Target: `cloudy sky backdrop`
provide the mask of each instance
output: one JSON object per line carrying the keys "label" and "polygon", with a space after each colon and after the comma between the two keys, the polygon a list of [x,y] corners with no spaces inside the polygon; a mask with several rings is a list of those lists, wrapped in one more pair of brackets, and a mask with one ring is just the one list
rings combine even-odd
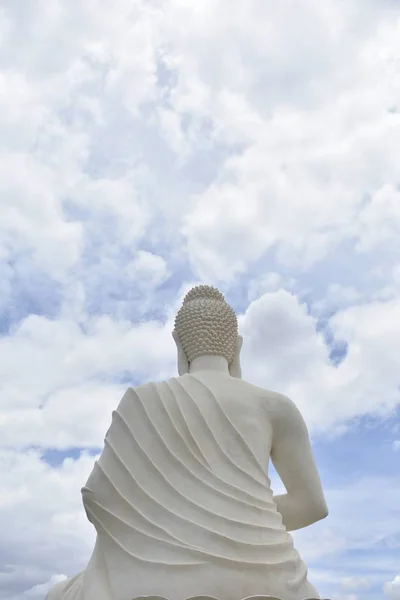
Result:
{"label": "cloudy sky backdrop", "polygon": [[295,535],[296,545],[310,567],[310,577],[324,596],[337,600],[400,599],[400,65],[400,4],[395,0],[117,0],[0,0],[0,600],[41,600],[50,584],[83,569],[93,547],[94,531],[86,521],[79,493],[100,450],[112,411],[128,385],[175,375],[175,353],[171,332],[175,312],[186,289],[199,282],[218,286],[239,314],[243,343],[243,374],[246,379],[289,395],[300,406],[309,426],[330,509],[329,518]]}

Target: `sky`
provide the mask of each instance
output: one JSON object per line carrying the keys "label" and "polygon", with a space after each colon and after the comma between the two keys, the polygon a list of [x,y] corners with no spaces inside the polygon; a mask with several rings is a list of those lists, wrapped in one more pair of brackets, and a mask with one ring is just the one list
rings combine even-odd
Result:
{"label": "sky", "polygon": [[198,282],[217,286],[237,312],[243,338],[242,365],[244,379],[287,395],[299,406],[308,425],[330,512],[328,518],[294,535],[295,543],[321,596],[335,600],[400,600],[400,36],[400,3],[396,0],[246,0],[113,0],[0,0],[0,600],[42,600],[50,585],[85,568],[93,547],[95,531],[85,518],[80,492],[101,449],[112,411],[128,386],[176,375],[173,319],[185,292]]}

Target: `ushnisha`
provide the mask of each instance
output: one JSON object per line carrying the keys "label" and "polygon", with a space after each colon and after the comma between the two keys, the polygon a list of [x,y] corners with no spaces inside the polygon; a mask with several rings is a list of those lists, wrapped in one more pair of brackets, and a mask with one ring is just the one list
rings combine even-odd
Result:
{"label": "ushnisha", "polygon": [[197,357],[205,355],[222,356],[230,363],[233,359],[237,345],[238,335],[238,326],[236,314],[226,302],[224,296],[214,287],[202,285],[193,288],[186,295],[175,319],[175,330],[182,344],[183,349],[190,363]]}
{"label": "ushnisha", "polygon": [[[130,600],[143,596],[161,596],[170,600],[184,600],[192,596],[208,595],[221,600],[241,600],[252,595],[269,596],[283,600],[301,600],[320,597],[308,579],[306,566],[295,549],[289,531],[305,527],[325,517],[328,513],[304,420],[293,402],[280,394],[257,387],[241,379],[240,358],[241,342],[236,315],[218,290],[209,286],[196,286],[186,296],[176,318],[174,336],[178,352],[178,376],[162,382],[148,383],[128,389],[112,416],[103,451],[82,491],[84,508],[97,533],[96,545],[85,571],[51,589],[47,600]],[[268,476],[270,460],[274,465],[288,493],[274,497]]]}

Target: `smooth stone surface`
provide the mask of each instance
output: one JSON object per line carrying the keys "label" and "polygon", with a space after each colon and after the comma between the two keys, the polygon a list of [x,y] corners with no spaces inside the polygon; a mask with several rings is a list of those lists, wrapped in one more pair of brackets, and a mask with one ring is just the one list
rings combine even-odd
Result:
{"label": "smooth stone surface", "polygon": [[[283,600],[274,596],[266,595],[253,595],[241,600]],[[171,600],[160,596],[141,596],[132,600]],[[210,596],[199,595],[201,596],[193,596],[185,600],[220,600],[214,597]],[[320,600],[314,597],[315,598],[308,598],[303,600]],[[324,599],[327,600],[329,599]]]}
{"label": "smooth stone surface", "polygon": [[[256,595],[254,596],[250,596],[242,600],[283,600],[274,596],[264,595]],[[134,599],[132,600],[170,600],[159,596],[142,596]],[[193,596],[185,600],[220,600],[216,598],[211,596],[205,596],[202,595],[198,596]],[[307,598],[306,600],[318,600],[320,599],[314,598]]]}
{"label": "smooth stone surface", "polygon": [[[239,359],[241,339],[237,340],[236,351],[232,351],[231,338],[237,327],[230,311],[226,323],[233,331],[223,331],[211,347],[223,348],[225,334],[230,344],[222,355],[198,355],[189,362],[179,338],[175,333],[180,376],[158,383],[148,383],[127,391],[113,415],[103,451],[82,491],[83,504],[88,518],[97,530],[96,544],[87,568],[80,574],[50,590],[47,600],[130,600],[143,597],[176,600],[214,598],[220,600],[262,599],[301,600],[320,597],[308,580],[306,566],[295,549],[289,531],[307,526],[325,517],[327,508],[312,453],[306,426],[296,406],[285,396],[259,388],[242,380]],[[203,322],[191,316],[200,294],[202,318],[207,325],[225,309],[219,295],[203,286],[200,292],[191,293],[182,321],[196,333]],[[274,497],[267,472],[271,458],[287,490],[286,494]],[[213,336],[207,331],[202,338],[202,344]],[[188,344],[192,352],[196,354],[196,344]]]}
{"label": "smooth stone surface", "polygon": [[[293,404],[287,399],[220,372],[204,371],[128,390],[114,414],[105,442],[105,447],[82,492],[86,513],[98,532],[97,543],[88,569],[65,590],[65,599],[110,600],[115,598],[123,600],[153,593],[178,600],[192,596],[200,589],[223,600],[242,598],[265,591],[285,600],[295,600],[318,595],[308,582],[306,567],[295,550],[273,497],[267,472],[274,431],[286,429],[294,449],[277,443],[276,463],[287,473],[293,473],[293,484],[299,478],[315,477],[313,464],[302,465],[302,459],[310,450],[302,419]],[[299,497],[298,525],[304,524]],[[295,520],[288,505],[288,520]]]}

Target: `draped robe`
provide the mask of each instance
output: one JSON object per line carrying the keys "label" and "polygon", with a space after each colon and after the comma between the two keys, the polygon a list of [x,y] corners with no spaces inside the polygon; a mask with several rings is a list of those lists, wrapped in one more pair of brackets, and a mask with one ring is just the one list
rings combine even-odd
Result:
{"label": "draped robe", "polygon": [[113,415],[103,451],[82,491],[83,502],[88,518],[97,530],[96,545],[86,570],[65,584],[59,584],[59,594],[47,597],[65,600],[131,600],[137,596],[160,595],[172,600],[182,600],[194,594],[209,594],[223,600],[237,600],[253,594],[270,594],[286,600],[302,600],[310,596],[319,597],[307,579],[307,569],[295,549],[274,502],[267,472],[272,430],[259,388],[221,374],[197,373],[128,389]]}

